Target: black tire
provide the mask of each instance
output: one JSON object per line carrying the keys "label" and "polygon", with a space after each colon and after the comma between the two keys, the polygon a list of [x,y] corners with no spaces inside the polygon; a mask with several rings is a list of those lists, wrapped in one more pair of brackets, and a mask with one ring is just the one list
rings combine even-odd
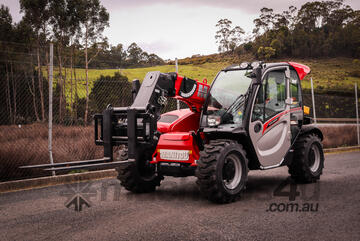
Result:
{"label": "black tire", "polygon": [[[155,191],[156,186],[160,186],[160,183],[163,178],[155,174],[155,170],[146,166],[146,160],[149,155],[151,160],[151,153],[147,151],[143,151],[139,159],[139,163],[129,163],[121,165],[116,169],[118,173],[118,177],[117,177],[120,181],[122,186],[127,190],[136,193],[146,193]],[[119,154],[118,160],[128,160],[128,152],[127,148],[122,149]]]}
{"label": "black tire", "polygon": [[291,163],[288,167],[289,169],[289,173],[294,180],[298,182],[305,183],[309,183],[316,182],[320,177],[322,173],[324,166],[324,156],[322,144],[320,139],[317,135],[313,134],[306,134],[299,137],[295,144],[293,161]]}
{"label": "black tire", "polygon": [[[238,143],[232,140],[217,140],[205,145],[204,149],[200,154],[200,158],[198,162],[198,166],[196,170],[197,184],[199,187],[201,194],[210,201],[218,203],[227,203],[235,201],[239,197],[240,193],[244,190],[247,179],[248,171],[248,160],[246,157],[246,153],[241,144]],[[230,181],[232,170],[231,165],[234,165],[234,176]],[[223,180],[227,176],[228,180],[227,181]],[[240,170],[241,170],[241,174],[236,174]]]}

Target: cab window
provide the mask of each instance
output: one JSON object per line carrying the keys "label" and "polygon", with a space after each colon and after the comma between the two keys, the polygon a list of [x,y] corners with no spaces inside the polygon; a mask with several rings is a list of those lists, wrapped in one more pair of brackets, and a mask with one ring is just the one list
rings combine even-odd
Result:
{"label": "cab window", "polygon": [[291,70],[290,75],[290,96],[292,100],[292,103],[291,108],[301,107],[300,106],[301,104],[300,81],[297,74],[295,70]]}
{"label": "cab window", "polygon": [[284,111],[286,107],[285,103],[286,95],[286,82],[285,73],[282,69],[281,71],[271,71],[266,75],[262,85],[260,86],[255,100],[252,117],[252,121],[259,120],[263,122],[267,121],[272,117],[281,112]]}

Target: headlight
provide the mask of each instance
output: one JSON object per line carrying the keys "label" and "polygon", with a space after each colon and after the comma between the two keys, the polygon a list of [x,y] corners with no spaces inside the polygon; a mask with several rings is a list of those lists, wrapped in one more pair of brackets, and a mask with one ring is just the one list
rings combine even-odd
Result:
{"label": "headlight", "polygon": [[123,125],[123,124],[127,124],[127,118],[122,118],[124,119],[118,119],[117,123],[118,121],[118,124]]}
{"label": "headlight", "polygon": [[220,116],[208,116],[207,121],[209,126],[215,126],[219,125],[221,121]]}
{"label": "headlight", "polygon": [[145,125],[145,134],[146,136],[150,136],[150,124],[148,121]]}

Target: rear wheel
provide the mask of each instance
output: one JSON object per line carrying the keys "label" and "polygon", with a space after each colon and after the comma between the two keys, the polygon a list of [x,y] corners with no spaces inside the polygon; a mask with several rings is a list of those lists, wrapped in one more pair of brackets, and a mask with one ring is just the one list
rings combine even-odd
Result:
{"label": "rear wheel", "polygon": [[217,140],[205,145],[204,151],[201,152],[196,172],[197,182],[201,193],[208,199],[214,202],[221,203],[227,203],[235,200],[245,188],[248,171],[248,161],[246,157],[246,153],[242,146],[236,142],[231,140]]}
{"label": "rear wheel", "polygon": [[[149,162],[151,159],[151,151],[144,150],[139,154],[138,163],[129,163],[123,164],[116,169],[118,173],[118,178],[120,181],[122,186],[124,186],[126,190],[137,193],[141,193],[152,192],[156,190],[156,186],[160,186],[160,183],[163,178],[160,176],[156,175],[154,166],[150,166]],[[128,151],[126,147],[122,150],[121,150],[117,159],[121,161],[128,159]]]}
{"label": "rear wheel", "polygon": [[307,183],[316,182],[321,176],[324,165],[324,157],[323,150],[320,138],[314,134],[307,134],[298,138],[295,144],[294,157],[289,167],[289,172],[291,176],[295,181]]}

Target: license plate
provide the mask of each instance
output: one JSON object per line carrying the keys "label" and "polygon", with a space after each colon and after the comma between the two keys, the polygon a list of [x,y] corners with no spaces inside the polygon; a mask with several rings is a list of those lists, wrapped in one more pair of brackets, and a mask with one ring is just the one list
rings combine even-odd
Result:
{"label": "license plate", "polygon": [[172,150],[160,149],[160,158],[164,160],[178,160],[182,161],[189,160],[189,151],[187,150]]}
{"label": "license plate", "polygon": [[160,164],[163,168],[163,166],[166,167],[180,167],[181,164],[177,162],[168,162],[170,163],[166,162],[161,162]]}

